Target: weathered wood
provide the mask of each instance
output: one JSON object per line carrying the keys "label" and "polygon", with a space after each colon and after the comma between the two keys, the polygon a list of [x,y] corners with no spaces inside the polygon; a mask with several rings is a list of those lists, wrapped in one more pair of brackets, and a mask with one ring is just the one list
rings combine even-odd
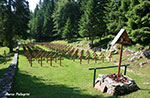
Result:
{"label": "weathered wood", "polygon": [[108,56],[109,60],[107,61],[111,62],[112,54],[111,56],[111,52]]}
{"label": "weathered wood", "polygon": [[97,55],[94,51],[93,55],[94,61],[95,59],[95,63],[97,63]]}
{"label": "weathered wood", "polygon": [[105,57],[103,53],[101,57],[102,61],[103,63],[104,61],[104,59]]}
{"label": "weathered wood", "polygon": [[60,60],[60,66],[62,66],[62,60],[64,60],[60,55],[58,60]]}
{"label": "weathered wood", "polygon": [[82,62],[84,52],[84,50],[81,50],[79,58],[80,60],[80,65]]}
{"label": "weathered wood", "polygon": [[118,68],[117,76],[119,76],[120,70],[120,68],[122,56],[123,44],[123,38],[122,36],[121,41],[122,43],[120,47],[120,55]]}
{"label": "weathered wood", "polygon": [[89,50],[87,50],[86,55],[86,59],[88,59],[88,63],[89,65],[90,57],[91,57],[90,54]]}

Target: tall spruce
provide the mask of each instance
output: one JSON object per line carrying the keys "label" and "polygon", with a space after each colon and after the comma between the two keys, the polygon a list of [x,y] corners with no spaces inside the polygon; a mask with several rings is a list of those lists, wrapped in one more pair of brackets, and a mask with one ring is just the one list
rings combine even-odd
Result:
{"label": "tall spruce", "polygon": [[40,1],[38,5],[37,5],[35,9],[31,20],[30,19],[30,23],[29,25],[31,30],[31,34],[32,38],[35,38],[37,42],[38,41],[43,41],[52,40],[52,39],[54,35],[53,28],[54,24],[53,26],[53,21],[52,14],[54,10],[54,6],[55,0],[43,0],[43,2]]}
{"label": "tall spruce", "polygon": [[59,0],[56,4],[55,10],[53,14],[54,24],[55,30],[59,36],[60,37],[62,37],[64,30],[64,28],[68,18],[70,18],[70,21],[72,25],[71,26],[72,29],[70,33],[73,35],[78,35],[78,31],[77,30],[78,26],[78,22],[80,18],[80,12],[79,7],[75,1],[73,0]]}
{"label": "tall spruce", "polygon": [[1,27],[0,25],[1,30],[0,32],[2,33],[1,36],[2,41],[3,39],[3,44],[9,48],[10,52],[12,52],[16,42],[17,42],[17,39],[23,38],[27,37],[27,33],[28,25],[27,26],[30,17],[29,16],[30,14],[29,10],[29,6],[28,1],[24,0],[2,0],[0,3],[1,11],[2,13],[0,14],[0,18],[1,22],[0,20]]}
{"label": "tall spruce", "polygon": [[128,20],[126,29],[128,30],[131,38],[135,43],[148,44],[150,43],[150,39],[149,41],[150,35],[150,12],[149,14],[150,10],[150,1],[148,0],[131,0],[130,7],[130,8],[127,15],[126,16]]}
{"label": "tall spruce", "polygon": [[101,38],[104,33],[105,33],[106,27],[106,23],[104,21],[104,13],[105,7],[104,9],[106,2],[107,4],[107,0],[89,0],[87,3],[86,7],[84,8],[86,8],[83,15],[82,16],[79,23],[79,34],[83,37],[89,37],[91,40],[91,44],[93,47],[93,41],[96,36],[99,36]]}

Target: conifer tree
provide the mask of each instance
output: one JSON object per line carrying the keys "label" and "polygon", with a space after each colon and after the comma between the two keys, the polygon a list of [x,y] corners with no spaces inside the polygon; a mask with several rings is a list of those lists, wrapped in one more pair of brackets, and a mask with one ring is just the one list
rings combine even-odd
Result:
{"label": "conifer tree", "polygon": [[78,24],[77,26],[80,16],[80,12],[79,7],[76,2],[70,0],[70,1],[65,0],[61,0],[57,2],[56,5],[54,13],[53,12],[54,26],[55,30],[59,36],[60,37],[62,37],[62,34],[64,30],[65,24],[66,23],[68,18],[70,18],[72,25],[72,33],[71,31],[72,35],[78,35],[77,32],[78,34],[77,27],[78,29]]}
{"label": "conifer tree", "polygon": [[71,24],[72,26],[70,18],[68,18],[63,31],[62,37],[68,39],[68,40],[72,38],[73,34],[72,33],[72,28]]}
{"label": "conifer tree", "polygon": [[0,5],[1,9],[0,7],[2,13],[0,14],[0,18],[1,22],[0,20],[1,27],[0,25],[1,31],[0,31],[2,34],[1,39],[3,40],[3,44],[9,48],[10,52],[12,52],[14,46],[17,41],[17,39],[24,38],[27,36],[28,22],[30,17],[29,16],[30,14],[29,10],[29,6],[28,1],[24,0],[2,0],[0,3]]}
{"label": "conifer tree", "polygon": [[126,30],[127,28],[130,34],[131,39],[135,42],[138,43],[136,42],[140,43],[147,44],[150,42],[149,37],[150,39],[150,12],[149,14],[150,10],[150,1],[146,0],[142,1],[144,0],[131,0],[130,7],[130,8],[126,17],[127,17],[128,20]]}
{"label": "conifer tree", "polygon": [[105,33],[106,25],[103,18],[104,16],[104,12],[105,8],[104,7],[107,1],[108,0],[89,0],[86,6],[86,8],[83,15],[82,16],[79,23],[79,34],[83,37],[89,37],[91,39],[91,43],[93,46],[93,41],[96,36],[98,35],[100,37]]}

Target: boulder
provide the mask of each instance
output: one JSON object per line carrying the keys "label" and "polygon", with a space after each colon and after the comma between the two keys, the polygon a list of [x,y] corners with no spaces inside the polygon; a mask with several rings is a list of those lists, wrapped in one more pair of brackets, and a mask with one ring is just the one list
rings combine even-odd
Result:
{"label": "boulder", "polygon": [[137,91],[139,88],[135,82],[135,81],[128,77],[124,75],[122,76],[128,79],[127,80],[126,82],[117,82],[111,79],[111,78],[106,75],[102,75],[104,74],[100,75],[99,75],[95,82],[95,88],[100,91],[104,93],[105,92],[113,96],[123,95],[126,94],[130,93],[134,91]]}
{"label": "boulder", "polygon": [[146,62],[139,63],[139,66],[142,67],[143,67],[143,65],[150,63],[150,62],[146,61]]}
{"label": "boulder", "polygon": [[143,53],[146,58],[150,59],[150,49],[146,49],[146,51],[145,49]]}

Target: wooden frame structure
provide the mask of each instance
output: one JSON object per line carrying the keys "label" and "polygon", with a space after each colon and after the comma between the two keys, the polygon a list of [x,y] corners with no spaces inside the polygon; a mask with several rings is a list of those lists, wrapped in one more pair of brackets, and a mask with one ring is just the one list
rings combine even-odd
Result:
{"label": "wooden frame structure", "polygon": [[121,44],[120,45],[120,55],[119,62],[117,75],[121,74],[120,73],[120,68],[122,57],[123,44],[131,44],[131,42],[125,29],[121,29],[117,35],[116,36],[111,43],[111,46],[115,45],[117,43]]}

